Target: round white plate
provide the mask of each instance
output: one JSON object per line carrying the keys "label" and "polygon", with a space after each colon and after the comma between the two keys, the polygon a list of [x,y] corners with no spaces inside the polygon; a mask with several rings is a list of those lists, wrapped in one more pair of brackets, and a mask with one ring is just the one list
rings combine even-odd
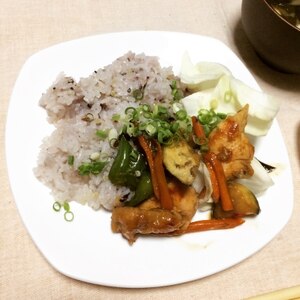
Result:
{"label": "round white plate", "polygon": [[134,288],[172,285],[202,278],[220,271],[240,262],[265,246],[286,224],[291,214],[293,205],[293,191],[291,173],[287,152],[276,120],[267,136],[256,141],[256,158],[270,164],[275,164],[278,168],[274,175],[274,185],[259,200],[262,212],[256,217],[248,220],[241,226],[228,230],[204,232],[169,238],[142,237],[132,246],[118,234],[112,234],[110,226],[110,213],[103,211],[94,211],[88,207],[71,202],[71,208],[75,215],[73,223],[64,221],[63,214],[54,212],[52,208],[53,200],[48,191],[34,176],[33,172],[42,139],[54,129],[46,122],[46,112],[37,105],[41,95],[52,83],[60,71],[77,79],[87,76],[100,67],[105,66],[128,51],[158,56],[163,66],[173,66],[174,73],[178,73],[183,53],[187,50],[193,61],[213,61],[221,63],[230,69],[235,77],[255,88],[259,88],[253,77],[244,65],[230,49],[218,40],[203,36],[172,32],[126,32],[94,36],[59,44],[44,50],[30,57],[24,65],[16,82],[11,99],[8,113],[6,131],[6,153],[8,170],[11,187],[19,212],[26,227],[36,245],[51,265],[60,272],[75,279],[102,285]]}

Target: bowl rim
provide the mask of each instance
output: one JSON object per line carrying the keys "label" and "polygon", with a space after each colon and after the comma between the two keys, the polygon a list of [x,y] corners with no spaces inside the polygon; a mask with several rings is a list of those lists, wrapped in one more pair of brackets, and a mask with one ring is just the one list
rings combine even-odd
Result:
{"label": "bowl rim", "polygon": [[299,28],[295,26],[291,23],[289,22],[279,14],[275,11],[269,2],[269,0],[263,0],[265,4],[269,7],[271,11],[283,21],[290,27],[293,29],[294,29],[299,32],[300,32],[300,28]]}

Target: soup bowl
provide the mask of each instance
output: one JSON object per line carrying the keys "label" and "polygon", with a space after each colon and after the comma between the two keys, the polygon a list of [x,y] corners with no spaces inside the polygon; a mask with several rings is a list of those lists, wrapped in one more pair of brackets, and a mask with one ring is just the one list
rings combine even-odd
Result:
{"label": "soup bowl", "polygon": [[290,22],[283,16],[278,13],[271,4],[272,1],[260,0],[243,0],[241,10],[243,28],[247,36],[255,50],[262,59],[264,61],[280,71],[291,73],[300,74],[300,28]]}

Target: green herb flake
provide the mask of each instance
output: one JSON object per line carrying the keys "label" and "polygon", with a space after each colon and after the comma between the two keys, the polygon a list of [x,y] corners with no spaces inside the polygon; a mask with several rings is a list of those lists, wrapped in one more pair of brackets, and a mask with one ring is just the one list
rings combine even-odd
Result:
{"label": "green herb flake", "polygon": [[120,120],[121,116],[118,114],[114,114],[112,117],[112,121],[116,122]]}
{"label": "green herb flake", "polygon": [[144,93],[142,89],[135,89],[134,91],[133,89],[132,95],[135,99],[136,100],[142,100],[144,96]]}
{"label": "green herb flake", "polygon": [[96,175],[100,174],[106,165],[107,163],[107,161],[91,161],[93,162],[88,162],[84,163],[78,167],[78,174],[82,176],[90,175],[91,174]]}
{"label": "green herb flake", "polygon": [[57,201],[53,203],[53,207],[52,205],[54,211],[59,212],[61,208],[61,204]]}
{"label": "green herb flake", "polygon": [[63,206],[64,210],[68,212],[69,210],[70,212],[70,207],[69,203],[65,201],[63,204]]}
{"label": "green herb flake", "polygon": [[69,222],[73,221],[74,217],[74,216],[73,212],[69,211],[67,211],[64,213],[64,217],[65,221]]}
{"label": "green herb flake", "polygon": [[101,139],[105,139],[108,135],[108,130],[96,130],[96,134],[98,138],[99,137]]}
{"label": "green herb flake", "polygon": [[68,160],[67,161],[70,166],[73,166],[74,164],[74,156],[73,155],[69,155],[68,158]]}

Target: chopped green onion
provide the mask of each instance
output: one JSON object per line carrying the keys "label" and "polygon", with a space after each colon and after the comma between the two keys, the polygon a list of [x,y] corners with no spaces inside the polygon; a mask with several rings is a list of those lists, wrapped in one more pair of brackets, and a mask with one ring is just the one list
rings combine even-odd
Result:
{"label": "chopped green onion", "polygon": [[157,106],[158,112],[157,110],[157,114],[167,114],[167,112],[168,112],[166,107],[162,106],[158,105],[160,106]]}
{"label": "chopped green onion", "polygon": [[185,110],[181,109],[177,112],[176,113],[176,117],[180,120],[184,120],[187,116],[187,112]]}
{"label": "chopped green onion", "polygon": [[226,118],[227,115],[222,113],[216,113],[213,109],[209,110],[205,109],[201,109],[198,114],[198,119],[199,121],[202,125],[204,129],[206,135],[207,137],[210,133],[220,122],[221,121]]}
{"label": "chopped green onion", "polygon": [[135,89],[134,91],[133,89],[132,95],[135,99],[136,100],[142,100],[144,95],[144,94],[142,89]]}
{"label": "chopped green onion", "polygon": [[108,136],[108,130],[96,130],[96,134],[99,138],[104,139]]}
{"label": "chopped green onion", "polygon": [[192,131],[191,121],[182,105],[177,104],[176,108],[169,112],[169,107],[155,104],[154,105],[142,104],[135,108],[129,107],[125,110],[126,115],[122,129],[122,133],[130,136],[131,137],[136,137],[142,134],[145,134],[151,137],[158,139],[161,143],[166,144],[174,140],[174,135],[180,135],[187,139]]}
{"label": "chopped green onion", "polygon": [[137,111],[136,110],[134,107],[127,107],[125,110],[125,114],[128,115],[129,115],[129,114],[133,116],[134,115],[135,115]]}
{"label": "chopped green onion", "polygon": [[73,155],[69,155],[68,157],[68,161],[67,159],[69,165],[72,166],[74,163],[74,156]]}
{"label": "chopped green onion", "polygon": [[73,221],[74,217],[74,216],[73,212],[69,211],[66,211],[64,214],[64,219],[68,222],[69,222]]}
{"label": "chopped green onion", "polygon": [[145,112],[147,111],[143,112],[143,116],[147,119],[150,119],[152,116],[153,115],[149,112]]}
{"label": "chopped green onion", "polygon": [[69,222],[74,220],[74,216],[73,212],[70,211],[70,206],[68,202],[66,200],[63,204],[63,205],[57,201],[53,203],[53,210],[57,212],[58,212],[62,209],[60,208],[63,207],[65,211],[64,215],[64,219]]}
{"label": "chopped green onion", "polygon": [[121,116],[118,114],[114,114],[112,117],[112,121],[119,121]]}
{"label": "chopped green onion", "polygon": [[61,204],[57,201],[55,202],[54,202],[53,206],[53,210],[57,212],[60,211],[61,207]]}
{"label": "chopped green onion", "polygon": [[171,131],[174,133],[176,133],[178,129],[180,126],[181,125],[177,122],[173,122],[175,123],[172,123],[171,127]]}
{"label": "chopped green onion", "polygon": [[108,163],[105,161],[94,161],[90,162],[87,162],[78,167],[78,174],[82,176],[90,175],[91,174],[96,175],[100,174],[106,165]]}
{"label": "chopped green onion", "polygon": [[177,84],[176,80],[173,80],[170,86],[172,90],[172,94],[173,98],[174,101],[178,101],[183,98],[183,94],[182,90],[181,90],[177,88]]}
{"label": "chopped green onion", "polygon": [[217,116],[221,119],[225,119],[227,116],[227,114],[223,113],[217,113]]}
{"label": "chopped green onion", "polygon": [[65,211],[70,211],[70,207],[69,203],[65,201],[63,204],[63,207]]}
{"label": "chopped green onion", "polygon": [[142,110],[145,112],[149,112],[151,109],[150,105],[146,104],[143,104],[142,106]]}
{"label": "chopped green onion", "polygon": [[156,127],[152,124],[148,124],[145,129],[146,132],[151,136],[153,136],[157,131]]}

